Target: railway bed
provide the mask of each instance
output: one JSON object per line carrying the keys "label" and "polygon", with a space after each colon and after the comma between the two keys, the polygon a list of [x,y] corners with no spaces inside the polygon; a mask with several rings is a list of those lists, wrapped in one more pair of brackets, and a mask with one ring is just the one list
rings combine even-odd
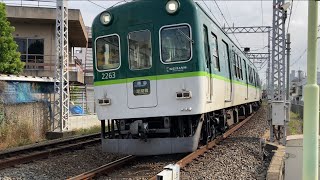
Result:
{"label": "railway bed", "polygon": [[[262,107],[255,115],[238,130],[222,141],[215,147],[206,151],[203,155],[197,156],[187,165],[181,169],[181,179],[236,179],[264,179],[269,160],[267,158],[264,162],[261,158],[259,148],[259,140],[268,127],[265,117],[266,110]],[[14,168],[8,168],[0,171],[0,179],[64,179],[74,177],[80,174],[87,173],[108,163],[111,163],[124,157],[120,155],[101,152],[101,145],[88,146],[84,149],[57,155],[32,163],[19,165]],[[140,157],[133,158],[118,167],[114,166],[109,173],[101,175],[98,179],[148,179],[163,170],[163,167],[171,163],[179,162],[186,154]],[[256,124],[262,124],[259,126]]]}
{"label": "railway bed", "polygon": [[[256,129],[261,129],[264,133],[265,129],[260,128],[262,127],[265,128],[264,124],[263,126],[256,128],[252,127],[253,123],[257,122],[257,118],[258,119],[264,116],[265,109],[261,108],[258,112],[245,120],[234,126],[221,136],[207,145],[197,150],[197,151],[186,156],[186,154],[181,154],[161,156],[134,157],[125,162],[120,165],[116,165],[109,168],[107,167],[105,171],[97,171],[93,170],[83,174],[71,179],[74,180],[85,179],[86,175],[90,174],[90,178],[98,176],[102,174],[99,178],[100,179],[155,179],[154,175],[158,173],[163,170],[163,167],[169,164],[173,164],[177,162],[182,168],[182,174],[181,179],[194,179],[198,179],[197,172],[201,170],[211,171],[204,165],[209,162],[201,163],[203,158],[208,161],[212,161],[220,156],[218,154],[217,157],[210,156],[211,160],[207,158],[209,154],[216,151],[216,148],[212,148],[218,144],[217,149],[222,143],[224,147],[224,141],[231,141],[228,139],[232,139],[236,141],[242,141],[244,138],[236,140],[233,133],[238,134],[243,131],[251,133]],[[192,170],[193,165],[198,163],[203,165],[202,169],[201,168],[197,170],[196,168]],[[239,147],[233,147],[231,146],[229,150],[234,151]],[[209,176],[204,176],[199,179],[210,179]],[[187,174],[189,169],[192,171],[193,177],[191,175]],[[260,146],[258,146],[256,150],[260,152]],[[261,158],[261,154],[257,154],[257,158]],[[258,141],[259,143],[261,139],[257,137]],[[247,125],[250,125],[249,130]],[[250,151],[248,152],[254,152],[254,150]],[[233,164],[230,160],[229,163]],[[243,126],[243,128],[239,127]],[[249,139],[250,142],[250,136]]]}
{"label": "railway bed", "polygon": [[48,158],[50,155],[58,153],[65,151],[78,149],[83,147],[89,145],[95,144],[100,142],[100,133],[96,133],[94,134],[74,137],[70,138],[47,141],[42,143],[25,146],[6,150],[0,152],[0,169],[7,168],[19,164],[25,163],[44,158]]}
{"label": "railway bed", "polygon": [[180,175],[181,179],[253,179],[265,179],[268,167],[270,163],[271,159],[271,152],[268,152],[270,155],[263,159],[262,158],[262,154],[260,150],[260,139],[264,134],[268,130],[269,126],[266,119],[266,109],[263,105],[253,118],[237,131],[232,134],[213,149],[200,156],[193,161],[181,170],[181,174]]}

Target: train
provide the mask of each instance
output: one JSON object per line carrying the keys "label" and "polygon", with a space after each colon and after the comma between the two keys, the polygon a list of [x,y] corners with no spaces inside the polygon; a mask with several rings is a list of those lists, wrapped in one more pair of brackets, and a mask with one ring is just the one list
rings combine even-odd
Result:
{"label": "train", "polygon": [[247,117],[259,108],[261,101],[261,85],[257,69],[245,54],[205,11],[200,5],[192,0],[137,0],[109,8],[99,14],[93,21],[92,28],[94,71],[94,92],[97,116],[101,122],[102,148],[105,152],[143,156],[152,155],[183,153],[191,152],[197,149],[201,144],[205,144],[224,132],[230,127]]}

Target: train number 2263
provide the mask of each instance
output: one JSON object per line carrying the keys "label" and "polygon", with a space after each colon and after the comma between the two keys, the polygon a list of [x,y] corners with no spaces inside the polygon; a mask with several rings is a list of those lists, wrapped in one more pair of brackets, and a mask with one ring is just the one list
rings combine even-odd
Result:
{"label": "train number 2263", "polygon": [[106,80],[109,79],[115,79],[116,77],[115,72],[111,72],[107,73],[102,73],[102,79]]}

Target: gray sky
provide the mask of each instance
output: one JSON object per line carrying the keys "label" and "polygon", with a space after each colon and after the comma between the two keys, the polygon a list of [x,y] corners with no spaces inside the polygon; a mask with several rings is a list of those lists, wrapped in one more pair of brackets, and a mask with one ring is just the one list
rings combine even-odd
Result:
{"label": "gray sky", "polygon": [[[234,1],[230,0],[222,1],[216,1],[230,26],[234,25],[235,26],[258,26],[262,25],[267,26],[271,26],[272,22],[272,0],[252,1]],[[291,45],[292,49],[291,56],[291,69],[296,70],[300,69],[306,71],[306,58],[307,54],[305,50],[307,47],[307,24],[308,2],[301,0],[293,0],[293,9],[290,24],[289,32],[291,35]],[[97,5],[107,8],[120,1],[113,0],[104,0],[90,2],[87,0],[69,0],[69,8],[80,9],[86,25],[90,27],[95,16],[105,9],[103,9]],[[256,52],[267,52],[267,48],[263,48],[267,45],[267,34],[235,34],[242,47],[249,47]],[[221,25],[227,25],[213,0],[205,0],[203,1],[198,1],[210,15],[209,11],[206,7],[205,4],[209,7],[216,18]],[[266,64],[260,72],[260,77],[264,82],[265,76],[265,72]],[[6,2],[7,4],[14,3],[20,3],[19,1],[7,0],[0,0]],[[229,36],[237,43],[233,35]],[[25,1],[22,3],[30,3],[30,1]],[[47,3],[48,5],[52,5],[52,3]],[[290,10],[288,12],[288,16],[289,18]]]}

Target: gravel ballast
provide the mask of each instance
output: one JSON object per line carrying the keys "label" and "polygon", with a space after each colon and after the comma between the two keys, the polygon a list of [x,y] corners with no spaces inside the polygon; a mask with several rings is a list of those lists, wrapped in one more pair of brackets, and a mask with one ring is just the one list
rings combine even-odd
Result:
{"label": "gravel ballast", "polygon": [[271,158],[269,157],[263,160],[260,150],[260,139],[269,127],[266,118],[266,108],[262,106],[252,118],[237,131],[218,145],[190,164],[181,171],[181,179],[218,179],[220,180],[241,179],[245,180],[250,179],[265,179],[267,171]]}
{"label": "gravel ballast", "polygon": [[52,156],[47,159],[45,159],[26,164],[17,165],[16,167],[0,170],[0,180],[23,179],[33,179],[37,180],[42,179],[50,180],[65,179],[85,172],[103,165],[109,162],[111,162],[124,156],[102,152],[101,145],[94,146],[90,146],[83,149]]}
{"label": "gravel ballast", "polygon": [[[260,149],[260,139],[269,127],[266,118],[266,110],[263,106],[252,118],[237,131],[218,145],[206,153],[202,156],[198,158],[181,170],[181,179],[259,179],[265,179],[267,171],[271,158],[262,159]],[[50,158],[41,160],[26,164],[22,164],[12,168],[8,168],[0,171],[0,180],[23,179],[65,179],[93,169],[125,156],[102,152],[100,145],[86,147],[85,149],[52,156]],[[143,157],[139,157],[134,161],[126,165],[112,173],[100,177],[97,179],[148,179],[162,170],[165,165],[177,162],[187,154],[180,154],[178,155],[155,156]]]}

